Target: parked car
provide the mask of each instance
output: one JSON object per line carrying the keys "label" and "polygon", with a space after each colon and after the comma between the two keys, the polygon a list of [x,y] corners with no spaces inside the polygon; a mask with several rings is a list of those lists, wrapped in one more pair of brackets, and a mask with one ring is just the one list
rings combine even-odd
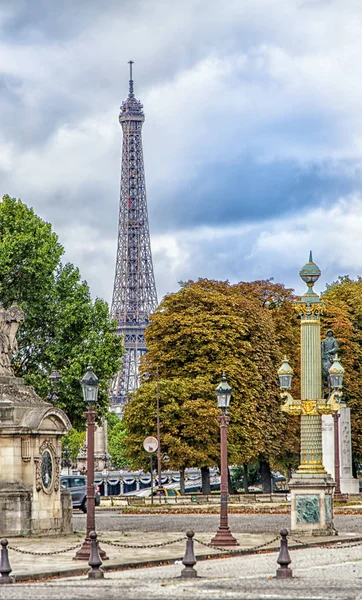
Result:
{"label": "parked car", "polygon": [[[87,479],[85,476],[71,475],[63,475],[60,477],[61,487],[69,490],[71,494],[73,508],[80,508],[85,514],[87,511]],[[95,506],[100,506],[100,493],[98,485],[95,489]]]}
{"label": "parked car", "polygon": [[162,488],[157,488],[153,493],[154,496],[163,497],[173,497],[180,496],[180,494],[179,490],[173,488],[169,488],[161,487]]}

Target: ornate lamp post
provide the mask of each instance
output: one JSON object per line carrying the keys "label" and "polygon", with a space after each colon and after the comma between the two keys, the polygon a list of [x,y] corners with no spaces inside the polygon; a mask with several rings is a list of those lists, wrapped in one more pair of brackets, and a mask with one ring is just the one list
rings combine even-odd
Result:
{"label": "ornate lamp post", "polygon": [[157,439],[158,443],[157,454],[157,462],[158,484],[159,489],[162,485],[162,461],[160,431],[160,401],[159,378],[159,372],[157,366],[156,377],[156,390],[157,402],[156,406],[157,414]]}
{"label": "ornate lamp post", "polygon": [[313,290],[313,286],[320,276],[321,271],[313,261],[311,252],[309,261],[300,271],[301,278],[307,285],[307,291],[296,304],[301,321],[301,397],[295,400],[288,391],[291,386],[293,372],[286,357],[278,372],[284,403],[281,409],[289,414],[301,417],[300,465],[290,481],[292,531],[312,535],[332,535],[336,533],[333,522],[333,509],[332,496],[335,484],[323,466],[322,451],[322,426],[321,415],[338,413],[341,397],[341,373],[330,373],[330,377],[334,374],[339,379],[333,379],[332,390],[327,399],[322,398],[322,373],[320,319],[324,306],[319,297]]}
{"label": "ornate lamp post", "polygon": [[[82,546],[76,554],[74,558],[80,560],[89,560],[91,547],[91,542],[90,533],[95,530],[95,499],[94,476],[94,440],[95,422],[98,414],[93,409],[93,404],[97,402],[98,394],[99,381],[95,374],[91,365],[89,365],[86,373],[80,382],[82,387],[84,400],[88,405],[88,410],[85,414],[87,425],[87,503],[86,526],[86,536]],[[103,550],[99,549],[99,554],[103,560],[108,558]]]}
{"label": "ornate lamp post", "polygon": [[214,546],[237,546],[238,542],[234,537],[231,532],[228,525],[228,470],[227,447],[227,430],[229,419],[227,412],[230,402],[232,389],[228,384],[224,373],[221,380],[221,382],[216,389],[218,406],[221,410],[218,420],[220,427],[221,463],[220,507],[220,522],[218,530],[214,538],[212,538],[211,543]]}
{"label": "ornate lamp post", "polygon": [[62,458],[61,463],[62,467],[67,468],[68,470],[68,476],[70,473],[70,467],[72,463],[71,459],[70,458],[71,454],[68,443],[65,443],[65,444],[62,451]]}

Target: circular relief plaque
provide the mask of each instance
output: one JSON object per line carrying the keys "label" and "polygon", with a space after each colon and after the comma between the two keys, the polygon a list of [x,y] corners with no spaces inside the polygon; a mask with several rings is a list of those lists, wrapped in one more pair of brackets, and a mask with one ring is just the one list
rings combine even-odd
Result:
{"label": "circular relief plaque", "polygon": [[41,471],[42,483],[45,491],[49,491],[52,485],[53,479],[53,462],[51,454],[48,450],[44,450],[41,460]]}

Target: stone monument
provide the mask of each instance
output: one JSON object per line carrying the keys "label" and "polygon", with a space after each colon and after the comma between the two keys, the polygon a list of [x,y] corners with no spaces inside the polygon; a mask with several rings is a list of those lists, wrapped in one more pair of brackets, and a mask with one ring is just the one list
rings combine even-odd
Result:
{"label": "stone monument", "polygon": [[[359,481],[352,476],[352,457],[351,438],[350,409],[342,402],[338,412],[340,420],[338,429],[339,433],[339,466],[340,490],[342,494],[359,493]],[[322,436],[323,458],[324,466],[329,474],[335,477],[335,423],[332,415],[322,415]],[[321,342],[322,370],[322,385],[326,384],[328,388],[328,394],[330,394],[330,381],[329,370],[338,351],[338,342],[334,337],[333,332],[330,328],[327,333],[327,337]]]}
{"label": "stone monument", "polygon": [[69,419],[63,411],[44,401],[37,395],[33,388],[24,384],[23,379],[15,377],[12,368],[12,358],[17,352],[16,332],[24,317],[23,311],[14,303],[9,309],[0,306],[0,532],[2,536],[59,534],[72,532],[72,506],[69,492],[60,488],[61,438],[72,428]]}
{"label": "stone monument", "polygon": [[[350,410],[343,401],[338,412],[340,416],[339,429],[339,440],[340,488],[342,494],[359,494],[359,481],[353,477],[352,470],[351,426],[350,419]],[[335,472],[334,430],[334,421],[332,415],[322,415],[322,431],[323,459],[327,472],[334,476]]]}

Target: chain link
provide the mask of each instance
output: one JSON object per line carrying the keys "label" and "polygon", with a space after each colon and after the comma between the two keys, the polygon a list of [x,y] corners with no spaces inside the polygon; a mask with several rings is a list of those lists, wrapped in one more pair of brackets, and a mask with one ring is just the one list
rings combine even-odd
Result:
{"label": "chain link", "polygon": [[115,547],[133,549],[143,549],[152,548],[163,547],[177,543],[186,540],[186,535],[175,540],[159,543],[147,545],[120,544],[120,543],[109,541],[111,540],[98,539],[99,542],[103,544],[110,545]]}
{"label": "chain link", "polygon": [[273,543],[280,538],[277,536],[269,541],[250,548],[239,549],[237,550],[232,550],[212,545],[211,543],[207,543],[200,540],[194,537],[194,541],[204,546],[224,552],[228,554],[243,554],[247,553],[254,552]]}
{"label": "chain link", "polygon": [[[334,549],[354,547],[361,545],[362,545],[362,539],[361,541],[357,541],[353,543],[349,543],[346,539],[346,542],[340,541],[334,542],[329,540],[324,542],[322,541],[317,545],[320,546],[324,546],[329,549]],[[310,543],[302,542],[304,541],[294,538],[288,538],[290,541],[295,542],[299,544],[304,547],[310,547],[311,545]]]}
{"label": "chain link", "polygon": [[37,556],[48,556],[60,554],[65,553],[79,548],[83,545],[82,544],[78,544],[68,548],[60,550],[49,552],[41,552],[29,551],[9,546],[8,545],[8,549],[22,554],[27,554]]}
{"label": "chain link", "polygon": [[306,547],[310,547],[310,543],[302,542],[304,541],[300,540],[294,538],[288,537],[288,541],[291,541],[300,544],[302,546]]}

